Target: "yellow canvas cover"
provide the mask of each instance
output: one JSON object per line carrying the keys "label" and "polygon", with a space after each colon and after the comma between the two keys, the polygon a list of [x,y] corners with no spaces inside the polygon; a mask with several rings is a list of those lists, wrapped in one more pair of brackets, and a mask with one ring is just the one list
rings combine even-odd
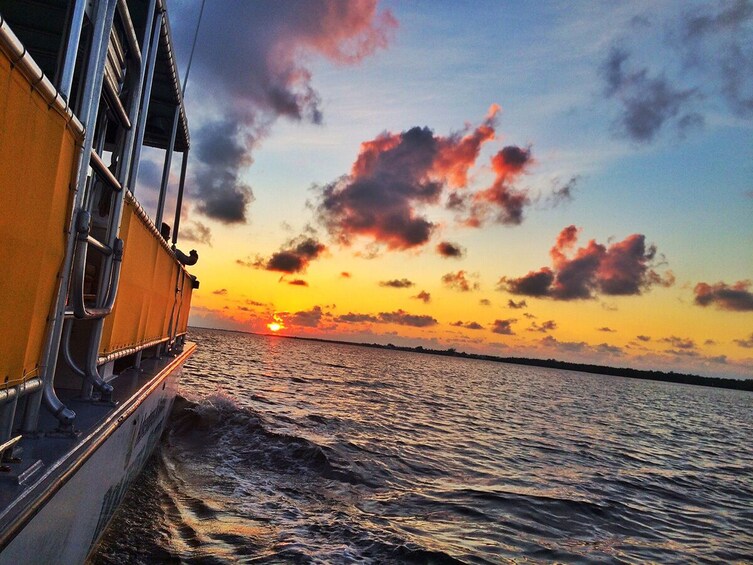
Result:
{"label": "yellow canvas cover", "polygon": [[[165,246],[150,224],[143,218],[131,198],[127,198],[124,205],[119,236],[124,240],[124,255],[118,292],[112,314],[106,318],[99,352],[101,356],[171,337],[177,333],[170,323],[171,318],[187,325],[187,315],[190,304],[190,277]],[[187,300],[180,291],[186,286],[180,284],[184,278],[189,279]]]}
{"label": "yellow canvas cover", "polygon": [[0,388],[13,386],[37,374],[65,251],[65,233],[68,225],[81,140],[62,115],[49,105],[19,70],[13,67],[7,55],[0,49]]}

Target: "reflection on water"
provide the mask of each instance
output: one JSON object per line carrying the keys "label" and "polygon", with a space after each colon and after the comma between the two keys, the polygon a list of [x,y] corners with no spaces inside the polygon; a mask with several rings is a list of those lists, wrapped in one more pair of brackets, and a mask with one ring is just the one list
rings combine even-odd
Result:
{"label": "reflection on water", "polygon": [[109,563],[169,561],[219,563],[496,563],[516,560],[665,562],[748,561],[753,551],[753,393],[644,381],[392,351],[195,329],[190,336],[200,348],[187,367],[182,393],[191,400],[174,418],[170,435],[118,515],[92,562]]}

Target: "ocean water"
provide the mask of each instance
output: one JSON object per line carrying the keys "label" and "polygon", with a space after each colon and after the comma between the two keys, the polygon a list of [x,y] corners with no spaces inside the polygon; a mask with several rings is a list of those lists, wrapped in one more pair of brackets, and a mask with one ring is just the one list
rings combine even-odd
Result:
{"label": "ocean water", "polygon": [[753,393],[620,378],[413,353],[196,329],[189,335],[200,347],[186,367],[180,402],[160,450],[126,498],[91,563],[523,563],[527,562],[672,563],[753,563]]}

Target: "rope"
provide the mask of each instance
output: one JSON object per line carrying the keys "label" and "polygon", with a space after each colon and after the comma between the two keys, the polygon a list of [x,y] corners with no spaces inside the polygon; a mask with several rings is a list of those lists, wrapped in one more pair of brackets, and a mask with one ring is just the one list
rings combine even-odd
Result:
{"label": "rope", "polygon": [[202,3],[194,37],[191,52],[189,59],[183,84],[182,96],[185,97],[186,88],[193,58],[197,41],[199,29],[204,9],[205,4],[205,0],[202,0]]}

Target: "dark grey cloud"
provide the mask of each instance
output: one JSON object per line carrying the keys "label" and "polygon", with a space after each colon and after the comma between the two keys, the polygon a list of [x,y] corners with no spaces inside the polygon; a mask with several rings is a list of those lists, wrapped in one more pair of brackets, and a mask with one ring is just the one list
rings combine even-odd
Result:
{"label": "dark grey cloud", "polygon": [[517,302],[511,299],[509,299],[507,304],[509,309],[523,309],[527,307],[527,304],[525,300],[521,300]]}
{"label": "dark grey cloud", "polygon": [[[354,64],[386,45],[396,21],[389,11],[377,12],[376,0],[353,2],[331,2],[327,0],[292,0],[283,3],[265,2],[210,2],[204,11],[187,91],[187,102],[204,118],[202,126],[194,133],[194,150],[189,185],[198,211],[209,217],[228,224],[246,222],[249,203],[253,200],[251,188],[243,179],[243,172],[251,163],[251,153],[278,117],[320,123],[322,119],[321,99],[313,86],[309,62],[316,56],[341,64]],[[173,21],[177,46],[191,46],[199,6],[196,2],[180,5],[180,16]]]}
{"label": "dark grey cloud", "polygon": [[549,204],[554,207],[567,202],[571,202],[573,199],[573,194],[580,179],[580,176],[573,176],[566,183],[562,183],[558,180],[555,180],[553,184],[553,189],[551,194],[547,199]]}
{"label": "dark grey cloud", "polygon": [[703,282],[699,282],[694,289],[694,301],[696,305],[704,307],[712,305],[719,309],[738,312],[753,311],[753,292],[750,291],[751,281],[747,280],[743,280],[730,285],[723,282],[719,282],[713,285]]}
{"label": "dark grey cloud", "polygon": [[532,325],[528,329],[528,331],[532,331],[544,333],[555,330],[557,327],[557,323],[553,320],[549,320],[543,322],[540,324],[536,322],[532,322]]}
{"label": "dark grey cloud", "polygon": [[696,349],[696,344],[694,340],[687,338],[683,338],[676,336],[671,336],[660,339],[661,342],[671,344],[669,345],[675,349],[684,350],[692,350]]}
{"label": "dark grey cloud", "polygon": [[494,333],[504,335],[514,335],[515,333],[512,329],[511,325],[517,321],[517,319],[507,319],[503,320],[499,319],[495,320],[492,326],[491,331]]}
{"label": "dark grey cloud", "polygon": [[448,258],[461,258],[465,255],[465,250],[460,245],[445,241],[438,243],[437,248],[438,255]]}
{"label": "dark grey cloud", "polygon": [[751,333],[751,334],[748,338],[742,339],[735,339],[734,341],[737,345],[741,347],[750,349],[753,348],[753,333]]}
{"label": "dark grey cloud", "polygon": [[431,295],[429,292],[421,290],[417,295],[411,297],[411,298],[423,301],[425,303],[429,303],[431,300]]}
{"label": "dark grey cloud", "polygon": [[479,330],[484,329],[482,325],[474,321],[466,322],[461,321],[457,321],[450,324],[451,326],[474,330]]}
{"label": "dark grey cloud", "polygon": [[416,327],[427,327],[437,325],[438,321],[433,317],[426,315],[416,315],[410,314],[400,309],[393,312],[383,312],[378,315],[381,322]]}
{"label": "dark grey cloud", "polygon": [[326,246],[312,237],[301,236],[290,241],[280,250],[272,255],[266,260],[260,257],[255,260],[252,265],[258,268],[290,274],[304,272],[310,263],[312,261],[320,257],[326,249]]}
{"label": "dark grey cloud", "polygon": [[391,312],[382,312],[377,315],[358,313],[350,313],[336,317],[334,321],[342,323],[387,323],[415,327],[429,327],[439,324],[436,319],[427,315],[419,315],[411,314],[401,309]]}
{"label": "dark grey cloud", "polygon": [[207,226],[199,221],[188,221],[180,226],[179,236],[181,241],[185,241],[205,244],[211,247],[212,245],[212,236],[211,229]]}
{"label": "dark grey cloud", "polygon": [[[704,114],[709,111],[717,112],[725,105],[734,116],[744,119],[753,118],[753,2],[749,0],[731,0],[718,2],[691,3],[655,27],[664,30],[664,46],[653,60],[646,58],[639,60],[627,45],[644,41],[646,25],[634,26],[634,21],[646,21],[649,27],[653,27],[647,18],[633,19],[631,32],[610,50],[600,69],[605,97],[618,103],[621,113],[617,121],[618,131],[636,141],[644,143],[654,140],[661,131],[672,125],[681,136],[704,125]],[[664,60],[666,67],[656,68],[655,60]],[[722,107],[714,99],[721,96]]]}
{"label": "dark grey cloud", "polygon": [[605,343],[601,343],[595,347],[595,350],[600,353],[603,353],[611,355],[622,355],[624,351],[620,347],[612,345]]}
{"label": "dark grey cloud", "polygon": [[323,317],[328,315],[323,312],[321,307],[317,305],[310,309],[296,312],[292,314],[283,314],[284,319],[286,326],[318,327]]}
{"label": "dark grey cloud", "polygon": [[697,89],[693,88],[682,89],[677,87],[663,74],[652,76],[648,68],[628,69],[629,53],[623,49],[613,46],[602,66],[601,73],[606,85],[604,92],[607,98],[617,99],[621,107],[621,113],[616,123],[619,132],[635,141],[644,143],[652,141],[666,123],[674,122],[680,131],[701,121],[702,117],[691,109],[691,104],[698,95]]}
{"label": "dark grey cloud", "polygon": [[208,123],[197,131],[194,142],[196,147],[192,155],[192,195],[196,200],[196,209],[208,217],[227,224],[242,223],[246,221],[247,206],[254,200],[252,189],[240,177],[243,168],[251,164],[251,150],[256,142],[254,135],[248,132],[241,123],[229,118]]}
{"label": "dark grey cloud", "polygon": [[513,145],[505,147],[492,157],[491,164],[496,177],[491,186],[474,194],[468,217],[464,221],[465,225],[472,227],[481,227],[490,216],[498,223],[506,225],[518,225],[522,223],[524,210],[531,202],[527,190],[517,188],[516,184],[520,177],[527,172],[533,162],[531,147],[524,148]]}
{"label": "dark grey cloud", "polygon": [[719,81],[719,88],[733,113],[741,117],[748,118],[753,117],[753,3],[749,0],[736,0],[705,5],[695,8],[685,15],[679,34],[686,61],[689,65],[708,71]]}
{"label": "dark grey cloud", "polygon": [[593,299],[599,293],[607,295],[638,295],[654,286],[672,286],[675,277],[668,271],[663,277],[653,269],[656,252],[655,246],[645,244],[645,235],[633,234],[620,241],[607,245],[603,245],[591,240],[583,247],[575,249],[579,229],[572,225],[562,230],[550,252],[554,268],[545,267],[518,278],[501,277],[496,288],[516,294],[535,297],[546,297],[562,300]]}
{"label": "dark grey cloud", "polygon": [[405,278],[401,279],[395,279],[384,281],[379,281],[379,286],[384,287],[401,289],[408,288],[415,286],[415,283],[414,283],[408,279]]}
{"label": "dark grey cloud", "polygon": [[318,193],[317,211],[319,219],[332,235],[345,245],[349,245],[357,238],[365,238],[390,250],[404,250],[427,245],[437,225],[427,218],[421,208],[439,203],[445,188],[457,189],[467,185],[467,172],[475,163],[482,144],[494,138],[495,119],[499,108],[493,105],[483,123],[472,130],[443,136],[437,135],[428,127],[414,127],[400,133],[385,132],[373,139],[362,143],[360,151],[350,173],[326,185],[314,187]]}
{"label": "dark grey cloud", "polygon": [[541,339],[541,343],[545,346],[554,348],[568,352],[582,352],[588,349],[589,345],[585,342],[570,342],[560,341],[549,335]]}
{"label": "dark grey cloud", "polygon": [[347,323],[361,323],[368,322],[375,323],[379,322],[379,318],[370,314],[348,313],[348,314],[337,316],[335,319],[336,322]]}
{"label": "dark grey cloud", "polygon": [[216,295],[220,295],[223,296],[228,294],[228,290],[225,288],[221,288],[223,289],[218,289],[213,291],[212,293]]}

